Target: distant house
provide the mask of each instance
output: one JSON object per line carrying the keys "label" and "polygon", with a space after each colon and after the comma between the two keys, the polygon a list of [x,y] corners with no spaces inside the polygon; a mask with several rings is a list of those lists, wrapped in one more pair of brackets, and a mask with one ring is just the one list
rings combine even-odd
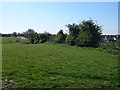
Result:
{"label": "distant house", "polygon": [[104,37],[104,41],[107,41],[105,42],[109,41],[109,37],[107,35],[105,36]]}
{"label": "distant house", "polygon": [[103,35],[103,41],[108,42],[115,42],[120,40],[120,36],[118,35]]}
{"label": "distant house", "polygon": [[120,42],[120,35],[117,35],[116,37],[116,41],[119,42]]}

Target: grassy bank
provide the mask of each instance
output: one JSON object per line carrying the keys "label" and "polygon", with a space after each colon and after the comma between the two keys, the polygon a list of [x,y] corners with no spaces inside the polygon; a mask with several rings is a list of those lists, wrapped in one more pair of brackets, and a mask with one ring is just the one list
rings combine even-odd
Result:
{"label": "grassy bank", "polygon": [[[16,38],[3,38],[3,43],[4,41],[2,48],[2,61],[3,87],[25,88],[76,88],[99,88],[104,87],[108,88],[117,87],[118,83],[117,78],[118,80],[118,71],[117,73],[118,67],[118,60],[117,62],[118,57],[117,54],[111,54],[104,52],[98,50],[94,48],[79,47],[66,45],[64,44],[54,44],[50,43],[38,44],[23,44],[16,42],[15,43]],[[8,41],[12,41],[12,43],[10,42]]]}

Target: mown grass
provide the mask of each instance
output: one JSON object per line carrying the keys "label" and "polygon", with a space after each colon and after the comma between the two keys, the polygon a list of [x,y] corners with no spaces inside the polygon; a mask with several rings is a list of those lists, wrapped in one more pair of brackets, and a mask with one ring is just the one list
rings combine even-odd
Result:
{"label": "mown grass", "polygon": [[16,43],[17,38],[15,37],[0,37],[2,38],[2,42],[0,42],[0,45],[2,43],[3,44],[7,44]]}
{"label": "mown grass", "polygon": [[[79,47],[66,45],[67,44],[54,44],[50,43],[38,44],[22,44],[17,42],[14,43],[3,43],[2,46],[2,61],[3,87],[16,88],[114,88],[118,86],[118,71],[117,73],[118,67],[118,55],[106,53],[98,50],[94,48]],[[13,38],[7,38],[3,38],[3,42],[8,42],[12,39],[13,41],[14,42]]]}

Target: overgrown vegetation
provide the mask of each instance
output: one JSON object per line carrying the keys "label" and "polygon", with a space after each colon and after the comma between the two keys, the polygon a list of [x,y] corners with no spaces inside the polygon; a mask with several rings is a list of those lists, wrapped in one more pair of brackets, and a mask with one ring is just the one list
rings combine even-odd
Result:
{"label": "overgrown vegetation", "polygon": [[67,38],[67,40],[68,44],[73,45],[81,46],[94,47],[98,47],[100,42],[101,42],[101,26],[99,26],[92,21],[94,20],[89,19],[91,20],[83,21],[79,24],[78,25],[76,24],[72,24],[74,25],[68,24],[67,26],[69,29],[69,34]]}
{"label": "overgrown vegetation", "polygon": [[118,54],[118,53],[120,49],[120,43],[118,42],[101,42],[100,45],[99,50],[101,50],[105,52],[114,54]]}
{"label": "overgrown vegetation", "polygon": [[[98,47],[102,37],[101,36],[102,32],[101,34],[101,26],[98,26],[94,21],[90,19],[90,20],[83,21],[79,24],[78,25],[76,24],[75,23],[66,25],[68,28],[69,32],[68,34],[64,34],[63,31],[64,30],[60,30],[56,35],[53,35],[49,33],[39,33],[39,34],[32,29],[29,29],[21,34],[22,35],[18,34],[20,36],[24,35],[22,36],[26,37],[32,44],[43,43],[47,42],[62,43],[68,43],[70,45],[75,46],[73,45],[79,46],[94,47]],[[15,32],[13,32],[13,36],[15,36],[16,38],[17,34],[16,32]]]}
{"label": "overgrown vegetation", "polygon": [[62,43],[60,44],[65,43],[66,37],[66,36],[63,32],[63,30],[60,30],[55,37],[54,42],[57,43]]}

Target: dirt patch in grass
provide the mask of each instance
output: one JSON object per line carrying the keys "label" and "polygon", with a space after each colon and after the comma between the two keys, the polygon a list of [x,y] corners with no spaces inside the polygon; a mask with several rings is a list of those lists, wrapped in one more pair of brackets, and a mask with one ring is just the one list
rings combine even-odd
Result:
{"label": "dirt patch in grass", "polygon": [[4,79],[6,80],[2,80],[0,81],[2,84],[2,88],[11,88],[15,85],[17,84],[12,80],[10,80]]}

